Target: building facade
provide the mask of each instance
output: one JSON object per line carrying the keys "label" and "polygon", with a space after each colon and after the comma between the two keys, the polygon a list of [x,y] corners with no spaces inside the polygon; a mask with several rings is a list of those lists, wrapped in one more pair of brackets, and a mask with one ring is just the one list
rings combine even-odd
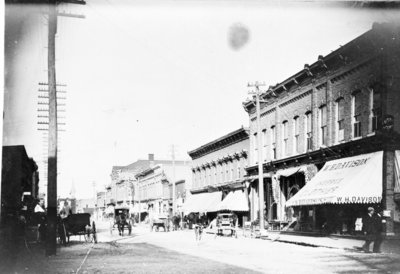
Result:
{"label": "building facade", "polygon": [[143,220],[147,215],[150,219],[157,215],[162,214],[169,216],[172,214],[173,200],[172,191],[173,187],[173,183],[175,183],[175,197],[176,213],[181,213],[179,205],[186,196],[186,187],[191,185],[190,161],[179,161],[159,160],[157,164],[146,169],[136,175],[137,182],[136,185],[136,192],[135,198],[144,213],[140,216]]}
{"label": "building facade", "polygon": [[[173,161],[169,160],[157,160],[154,158],[154,154],[149,154],[147,159],[140,159],[129,165],[125,166],[113,166],[111,174],[111,182],[106,186],[105,197],[107,207],[104,212],[108,215],[113,213],[115,206],[120,206],[129,207],[131,214],[143,213],[142,215],[143,219],[148,211],[148,201],[153,200],[154,197],[150,199],[151,194],[154,189],[150,190],[150,186],[145,183],[139,183],[138,174],[144,175],[144,171],[154,170],[152,169],[157,166],[162,166],[162,171],[164,178],[166,173],[168,175],[168,179],[163,178],[163,189],[161,190],[164,203],[167,207],[167,212],[172,205],[172,196],[169,189],[172,187],[173,165]],[[191,178],[186,174],[190,173],[187,161],[175,161],[175,167],[177,183],[177,190],[181,191],[180,196],[176,195],[175,197],[185,197],[186,193],[186,185],[191,185]],[[183,188],[178,187],[182,181],[183,183]],[[155,206],[151,203],[152,207]]]}
{"label": "building facade", "polygon": [[[317,61],[311,65],[306,64],[303,69],[277,85],[271,87],[261,95],[261,144],[257,144],[257,123],[254,99],[243,103],[250,120],[250,165],[247,169],[248,174],[257,175],[257,150],[262,149],[263,160],[265,210],[268,221],[286,222],[297,221],[297,230],[320,230],[329,228],[331,232],[354,233],[354,221],[362,215],[369,204],[390,213],[385,230],[389,234],[393,234],[399,225],[398,182],[396,172],[396,152],[399,148],[400,116],[400,108],[398,103],[400,99],[400,72],[399,27],[386,24],[374,24],[371,30],[324,57],[319,56]],[[308,198],[294,204],[296,194],[307,197],[306,191],[301,191],[310,181],[313,186],[321,177],[320,170],[326,170],[335,159],[335,167],[350,168],[339,161],[357,161],[351,158],[376,153],[380,158],[378,180],[375,184],[377,200],[367,200],[363,202],[330,202],[317,196],[318,190],[307,185]],[[336,197],[339,190],[346,189],[340,182],[330,181],[334,186],[330,190],[331,197]],[[252,188],[257,194],[257,180],[253,180]],[[347,185],[349,195],[354,194],[351,185]],[[362,176],[352,179],[354,185]],[[255,212],[260,209],[255,202]],[[315,174],[319,177],[313,181]]]}
{"label": "building facade", "polygon": [[104,215],[105,210],[107,206],[106,201],[106,193],[105,191],[101,191],[96,193],[96,199],[95,208],[96,218],[99,219],[99,218],[102,219]]}
{"label": "building facade", "polygon": [[0,218],[1,224],[6,224],[7,220],[11,220],[17,216],[23,209],[25,215],[31,215],[36,204],[36,200],[39,194],[39,180],[38,167],[36,163],[33,159],[28,157],[25,147],[21,144],[16,146],[3,146],[2,151],[2,169],[1,192],[1,220]]}
{"label": "building facade", "polygon": [[[210,220],[220,210],[219,205],[222,200],[232,192],[243,192],[244,201],[248,201],[247,190],[244,183],[248,161],[249,139],[249,130],[243,127],[222,137],[208,143],[187,153],[192,159],[192,176],[193,184],[190,190],[191,194],[191,198],[185,205],[185,214],[206,212]],[[248,212],[248,203],[246,202],[242,208],[236,208],[239,213],[246,215]],[[234,207],[225,209],[227,210],[236,211]]]}

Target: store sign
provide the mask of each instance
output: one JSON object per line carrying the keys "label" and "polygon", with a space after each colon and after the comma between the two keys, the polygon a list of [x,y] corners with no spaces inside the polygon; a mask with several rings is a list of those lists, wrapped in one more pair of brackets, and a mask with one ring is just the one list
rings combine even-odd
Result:
{"label": "store sign", "polygon": [[304,186],[299,192],[286,203],[286,206],[311,205],[330,203],[337,203],[341,204],[346,203],[379,203],[382,198],[382,163],[383,151],[351,157],[339,159],[327,162],[324,166],[309,183]]}

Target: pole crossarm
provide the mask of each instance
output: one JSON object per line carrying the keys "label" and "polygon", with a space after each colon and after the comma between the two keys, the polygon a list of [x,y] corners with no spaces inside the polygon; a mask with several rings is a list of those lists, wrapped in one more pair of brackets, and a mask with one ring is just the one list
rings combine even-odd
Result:
{"label": "pole crossarm", "polygon": [[[48,128],[40,126],[39,130],[43,131],[48,133],[47,185],[47,220],[46,253],[47,256],[56,255],[56,249],[57,243],[56,239],[57,221],[57,177],[59,173],[57,172],[58,150],[58,132],[65,130],[58,128],[57,116],[59,111],[66,111],[57,108],[57,93],[64,93],[61,91],[57,91],[57,87],[60,86],[67,86],[56,82],[56,62],[55,58],[56,54],[56,43],[57,23],[59,13],[56,6],[60,3],[67,3],[84,5],[86,2],[82,0],[49,0],[42,2],[48,4],[48,58],[47,62],[48,68],[48,76],[47,83],[40,82],[39,85],[44,87],[39,89],[40,92],[47,92],[48,100],[48,109],[38,109],[38,111],[47,111],[49,117],[48,122]],[[81,18],[79,15],[65,14],[64,16]]]}

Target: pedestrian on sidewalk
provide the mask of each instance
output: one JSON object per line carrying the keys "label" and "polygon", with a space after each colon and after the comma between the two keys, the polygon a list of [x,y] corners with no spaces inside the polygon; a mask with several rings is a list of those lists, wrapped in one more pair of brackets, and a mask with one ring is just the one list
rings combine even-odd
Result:
{"label": "pedestrian on sidewalk", "polygon": [[370,252],[370,245],[372,242],[374,243],[373,248],[373,252],[375,253],[379,253],[380,251],[380,246],[382,242],[382,238],[381,234],[382,230],[382,218],[380,214],[375,213],[375,211],[373,207],[369,207],[368,210],[368,214],[364,217],[363,222],[363,229],[364,233],[366,236],[366,240],[364,245],[363,246],[363,250],[366,252]]}

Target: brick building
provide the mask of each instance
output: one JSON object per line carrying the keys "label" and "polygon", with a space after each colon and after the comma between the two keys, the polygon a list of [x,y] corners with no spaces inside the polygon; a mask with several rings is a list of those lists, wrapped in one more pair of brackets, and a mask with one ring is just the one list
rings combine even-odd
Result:
{"label": "brick building", "polygon": [[221,201],[236,192],[238,199],[236,205],[232,202],[225,207],[224,210],[235,211],[241,215],[247,215],[249,209],[247,192],[244,186],[245,170],[248,164],[248,160],[247,156],[249,148],[249,130],[243,127],[193,150],[188,152],[193,161],[192,164],[192,175],[193,185],[190,191],[192,195],[184,206],[186,214],[202,212],[206,212],[209,219],[213,218],[217,211],[221,210],[220,205]]}
{"label": "brick building", "polygon": [[[387,235],[396,232],[400,221],[398,193],[400,189],[398,185],[398,158],[400,123],[400,45],[399,26],[375,23],[372,29],[326,56],[319,56],[317,61],[278,84],[269,88],[261,97],[266,103],[261,103],[261,113],[262,143],[257,145],[256,114],[254,100],[245,101],[244,106],[249,115],[250,123],[250,166],[246,169],[250,176],[257,175],[257,150],[262,149],[263,160],[265,209],[269,222],[287,222],[296,221],[295,230],[330,230],[327,232],[354,233],[354,221],[366,213],[366,207],[373,206],[390,214],[386,226]],[[257,193],[257,178],[251,182],[253,192]],[[254,214],[259,208],[258,203],[253,200]],[[331,187],[323,187],[324,182]]]}
{"label": "brick building", "polygon": [[[186,198],[186,186],[191,186],[190,161],[180,161],[158,160],[156,164],[136,174],[137,184],[136,182],[135,196],[136,200],[141,206],[142,211],[144,206],[144,214],[142,214],[141,219],[145,218],[145,216],[149,216],[150,219],[155,215],[161,214],[170,215],[172,214],[172,185],[175,180],[175,203]],[[175,209],[179,210],[179,206]]]}
{"label": "brick building", "polygon": [[133,208],[134,203],[135,199],[135,189],[136,179],[135,175],[139,172],[148,168],[158,162],[154,160],[154,154],[149,154],[147,159],[140,159],[126,166],[113,166],[110,176],[111,178],[111,182],[105,186],[105,199],[107,207],[105,211],[107,215],[114,212],[114,207],[117,205],[121,206],[121,205]]}

